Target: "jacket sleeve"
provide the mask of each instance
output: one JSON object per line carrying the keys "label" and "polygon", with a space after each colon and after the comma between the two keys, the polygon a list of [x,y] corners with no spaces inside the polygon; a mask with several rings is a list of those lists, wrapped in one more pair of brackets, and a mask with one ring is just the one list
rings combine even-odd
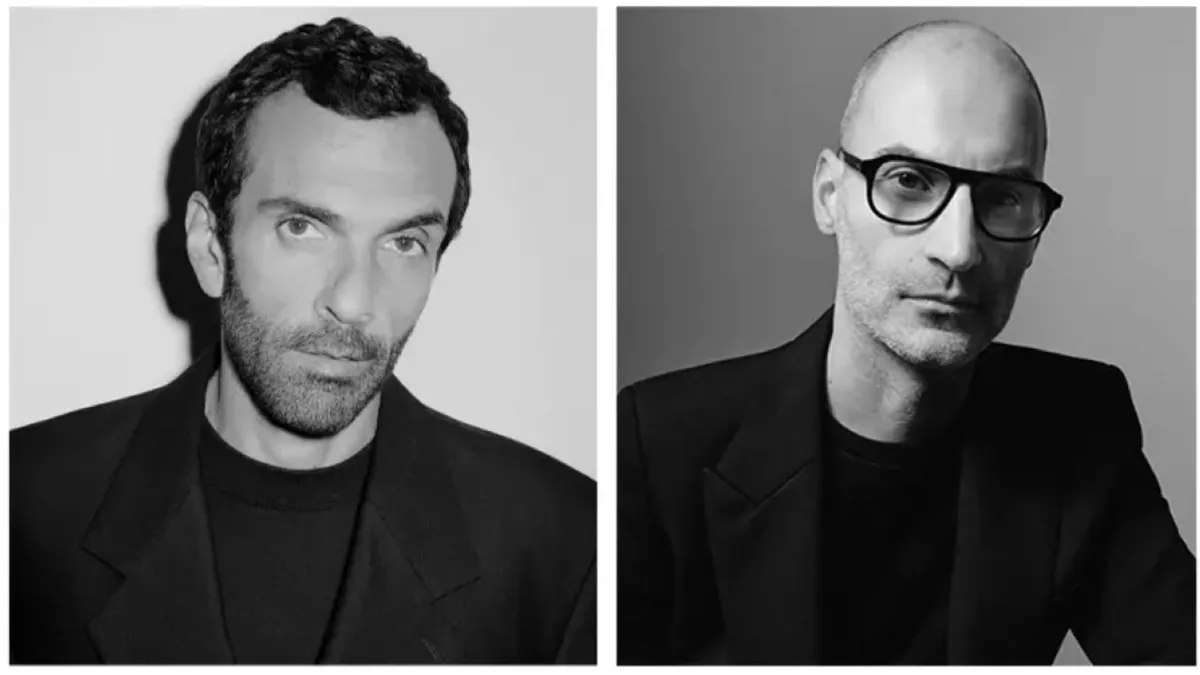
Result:
{"label": "jacket sleeve", "polygon": [[618,495],[618,579],[618,627],[617,634],[618,664],[658,663],[668,659],[673,589],[671,549],[653,507],[653,499],[642,446],[634,389],[627,388],[618,395],[617,415]]}
{"label": "jacket sleeve", "polygon": [[1105,425],[1107,436],[1101,440],[1111,449],[1111,470],[1104,473],[1108,480],[1097,509],[1103,514],[1092,532],[1088,566],[1076,591],[1069,618],[1071,629],[1091,661],[1097,665],[1150,663],[1163,664],[1196,664],[1195,558],[1181,537],[1142,448],[1142,432],[1126,380],[1119,370],[1110,367],[1112,387],[1102,388],[1119,402],[1115,408],[1110,407],[1112,424]]}

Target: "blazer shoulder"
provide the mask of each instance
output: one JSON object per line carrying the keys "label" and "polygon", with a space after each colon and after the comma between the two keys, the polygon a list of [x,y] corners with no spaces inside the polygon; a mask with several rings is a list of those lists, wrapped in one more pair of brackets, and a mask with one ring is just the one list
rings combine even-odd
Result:
{"label": "blazer shoulder", "polygon": [[1125,413],[1131,413],[1136,421],[1128,378],[1118,366],[1101,361],[1052,352],[1036,348],[996,343],[993,347],[990,367],[1004,372],[1004,377],[1012,386],[1026,392],[1044,408],[1051,408],[1062,417],[1074,420],[1081,416],[1092,421],[1093,426],[1100,423],[1095,416],[1113,412],[1121,415],[1112,422],[1128,422]]}
{"label": "blazer shoulder", "polygon": [[543,518],[554,514],[567,518],[594,518],[596,506],[596,484],[594,480],[554,457],[519,441],[467,423],[436,410],[425,407],[434,422],[435,432],[451,450],[451,460],[456,476],[472,484],[472,490],[499,491],[525,502],[536,503],[536,507],[550,510]]}
{"label": "blazer shoulder", "polygon": [[674,474],[678,469],[689,475],[696,469],[713,461],[719,456],[751,410],[762,401],[776,394],[785,381],[783,373],[785,348],[795,348],[794,342],[768,350],[709,363],[659,375],[627,386],[617,395],[618,454],[623,456],[635,451],[652,463],[683,464],[666,472]]}
{"label": "blazer shoulder", "polygon": [[633,383],[622,389],[620,396],[635,402],[638,411],[664,412],[670,415],[697,412],[709,414],[740,411],[742,405],[755,399],[759,393],[769,390],[778,383],[782,351],[790,345],[783,345],[768,350],[711,362],[665,373]]}
{"label": "blazer shoulder", "polygon": [[38,465],[58,465],[63,460],[80,461],[99,452],[103,455],[105,450],[121,451],[124,447],[124,440],[130,436],[152,398],[157,393],[157,389],[66,413],[10,430],[10,456],[15,468],[32,468]]}
{"label": "blazer shoulder", "polygon": [[1080,473],[1094,479],[1107,475],[1115,481],[1123,466],[1144,461],[1142,429],[1129,382],[1121,368],[1105,362],[1020,346],[997,344],[989,365],[992,370],[1002,372],[1007,391],[1006,396],[1016,398],[1030,427],[1049,440],[1053,453],[1041,457],[1057,457],[1069,475]]}
{"label": "blazer shoulder", "polygon": [[1091,379],[1110,379],[1121,372],[1117,366],[1101,361],[1054,352],[1032,347],[1001,343],[995,343],[992,347],[996,361],[1003,363],[1004,367],[1018,369],[1027,381],[1032,377],[1035,382],[1063,380],[1065,376],[1083,377]]}
{"label": "blazer shoulder", "polygon": [[80,536],[94,509],[99,503],[136,427],[154,393],[145,393],[81,409],[28,425],[10,431],[10,502],[14,540],[40,551]]}

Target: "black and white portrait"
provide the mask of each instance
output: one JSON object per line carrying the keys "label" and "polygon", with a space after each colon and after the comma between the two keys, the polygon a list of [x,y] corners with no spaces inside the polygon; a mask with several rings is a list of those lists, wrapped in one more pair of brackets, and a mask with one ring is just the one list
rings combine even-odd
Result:
{"label": "black and white portrait", "polygon": [[596,161],[595,10],[434,10],[380,9],[18,9],[11,14],[11,342],[10,473],[11,659],[14,663],[259,664],[350,663],[596,663],[595,311]]}
{"label": "black and white portrait", "polygon": [[14,8],[9,12],[9,631],[11,664],[744,665],[1196,665],[1196,12],[1194,7],[628,7],[607,1],[561,8]]}
{"label": "black and white portrait", "polygon": [[804,8],[757,9],[635,8],[618,11],[618,663],[905,664],[1195,663],[1195,9]]}

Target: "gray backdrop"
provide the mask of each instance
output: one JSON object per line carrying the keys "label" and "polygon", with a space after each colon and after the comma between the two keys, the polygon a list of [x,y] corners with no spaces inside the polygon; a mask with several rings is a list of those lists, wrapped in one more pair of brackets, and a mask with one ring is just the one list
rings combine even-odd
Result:
{"label": "gray backdrop", "polygon": [[[836,266],[834,241],[819,234],[812,217],[811,178],[820,149],[836,147],[840,117],[856,73],[869,51],[904,26],[937,17],[973,20],[999,33],[1023,55],[1042,88],[1048,114],[1049,140],[1046,179],[1066,200],[1050,224],[1002,340],[1117,364],[1128,377],[1144,430],[1145,448],[1187,542],[1195,551],[1195,126],[1195,9],[1053,8],[774,8],[770,9],[619,9],[618,16],[618,384],[622,386],[654,374],[773,347],[795,337],[832,303]],[[1072,639],[1059,656],[1059,663],[1087,663]]]}

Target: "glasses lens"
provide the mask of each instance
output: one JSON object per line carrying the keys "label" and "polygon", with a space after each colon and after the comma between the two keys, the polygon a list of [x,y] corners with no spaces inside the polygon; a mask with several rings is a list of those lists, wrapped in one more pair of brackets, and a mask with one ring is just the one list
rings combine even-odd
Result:
{"label": "glasses lens", "polygon": [[[901,160],[889,160],[880,166],[873,179],[871,199],[878,214],[894,222],[912,224],[923,224],[936,213],[946,199],[953,185],[951,178],[941,170],[917,161]],[[1003,239],[1023,239],[1035,236],[1046,221],[1048,210],[1048,197],[1040,186],[1018,180],[998,177],[976,184],[972,196],[976,216],[983,227],[992,236]]]}
{"label": "glasses lens", "polygon": [[1030,237],[1038,232],[1045,220],[1047,209],[1047,198],[1043,191],[1036,185],[1013,180],[996,179],[981,182],[972,193],[975,211],[982,226],[992,235],[1000,238],[1017,239]]}
{"label": "glasses lens", "polygon": [[900,160],[887,161],[877,170],[872,188],[872,197],[876,210],[883,216],[895,221],[917,224],[926,220],[938,209],[951,186],[951,180],[944,172],[924,164]]}

